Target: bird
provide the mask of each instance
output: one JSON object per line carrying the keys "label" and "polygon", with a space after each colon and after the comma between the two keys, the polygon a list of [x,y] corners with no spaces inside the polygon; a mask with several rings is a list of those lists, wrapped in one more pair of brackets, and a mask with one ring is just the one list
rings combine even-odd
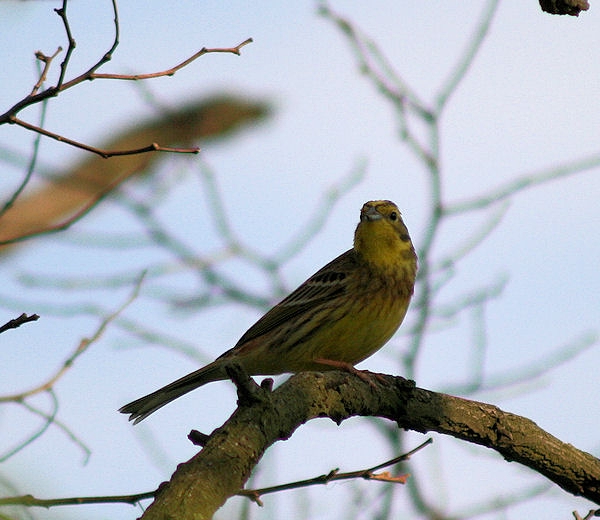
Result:
{"label": "bird", "polygon": [[183,395],[210,382],[228,379],[227,367],[237,362],[248,375],[273,375],[308,371],[345,370],[359,372],[354,366],[380,349],[398,329],[406,314],[413,293],[417,269],[417,255],[397,205],[389,200],[373,200],[363,204],[354,236],[353,247],[324,266],[268,311],[243,334],[235,346],[207,365],[163,387],[120,408],[119,412],[130,415],[129,420],[136,424],[160,408]]}

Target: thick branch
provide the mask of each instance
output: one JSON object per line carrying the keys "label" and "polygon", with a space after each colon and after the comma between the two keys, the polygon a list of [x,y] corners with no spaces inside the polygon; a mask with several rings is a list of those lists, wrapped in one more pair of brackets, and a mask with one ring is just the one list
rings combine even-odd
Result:
{"label": "thick branch", "polygon": [[231,496],[240,490],[266,449],[276,441],[289,438],[300,425],[311,419],[328,416],[337,423],[353,416],[379,416],[395,421],[400,427],[421,432],[434,431],[494,449],[509,461],[517,461],[544,475],[570,493],[583,496],[600,504],[600,460],[559,440],[540,428],[531,420],[505,412],[492,405],[467,400],[414,387],[412,383],[400,377],[380,376],[384,384],[368,385],[354,375],[340,372],[306,373],[296,375],[272,393],[261,389],[251,395],[244,394],[242,403],[224,426],[214,431],[202,451],[189,461],[179,465],[171,480],[161,486],[154,502],[143,515],[144,520],[175,518],[208,519]]}

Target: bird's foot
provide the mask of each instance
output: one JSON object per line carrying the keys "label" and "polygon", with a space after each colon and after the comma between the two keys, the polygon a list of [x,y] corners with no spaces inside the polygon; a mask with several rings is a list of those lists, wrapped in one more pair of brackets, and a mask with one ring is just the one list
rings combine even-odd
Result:
{"label": "bird's foot", "polygon": [[368,384],[372,387],[376,386],[373,379],[377,379],[378,383],[386,383],[385,379],[382,374],[374,373],[369,371],[356,369],[352,364],[346,362],[321,358],[316,358],[313,362],[335,368],[339,370],[347,372],[356,376],[364,382]]}

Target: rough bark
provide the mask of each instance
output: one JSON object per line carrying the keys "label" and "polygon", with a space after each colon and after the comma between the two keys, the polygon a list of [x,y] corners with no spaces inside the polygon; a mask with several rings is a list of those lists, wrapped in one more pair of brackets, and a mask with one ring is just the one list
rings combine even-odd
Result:
{"label": "rough bark", "polygon": [[401,377],[379,376],[371,386],[355,375],[339,372],[298,374],[271,393],[269,389],[253,386],[237,373],[239,407],[225,424],[211,434],[202,450],[189,461],[179,465],[170,481],[162,484],[153,502],[143,516],[143,520],[192,519],[208,519],[231,496],[241,489],[266,449],[276,441],[289,438],[301,424],[318,417],[329,417],[338,424],[351,416],[378,416],[394,421],[402,428],[423,432],[434,431],[496,450],[508,461],[516,461],[542,474],[571,494],[585,497],[600,505],[600,460],[552,436],[529,419],[505,412],[495,406],[422,389]]}

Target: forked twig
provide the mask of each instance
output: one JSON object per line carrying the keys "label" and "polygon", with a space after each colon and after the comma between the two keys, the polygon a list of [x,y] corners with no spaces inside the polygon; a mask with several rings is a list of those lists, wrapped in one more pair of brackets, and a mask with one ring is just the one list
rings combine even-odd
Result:
{"label": "forked twig", "polygon": [[[371,480],[399,483],[404,483],[408,476],[391,477],[385,472],[381,474],[374,474],[377,470],[408,459],[417,452],[433,442],[430,438],[414,449],[402,455],[391,460],[367,469],[346,473],[338,473],[338,470],[332,470],[329,474],[299,482],[293,483],[256,490],[241,490],[238,495],[247,497],[261,505],[260,496],[264,494],[294,488],[317,484],[325,484],[332,481],[360,478]],[[26,495],[0,498],[0,506],[13,505],[19,505],[31,507],[43,507],[47,508],[56,506],[90,504],[107,503],[122,503],[135,504],[142,500],[152,498],[156,495],[156,490],[137,494],[105,496],[73,497],[50,499],[40,499],[30,495]]]}
{"label": "forked twig", "polygon": [[327,474],[300,481],[260,489],[246,490],[242,490],[236,495],[247,497],[261,506],[263,505],[260,497],[266,494],[287,490],[300,488],[315,485],[328,484],[329,482],[361,478],[368,480],[374,480],[384,482],[405,484],[409,476],[408,474],[396,476],[392,476],[390,472],[386,471],[378,474],[374,472],[385,467],[392,466],[398,463],[409,459],[413,455],[427,446],[433,443],[433,439],[430,438],[412,450],[395,458],[370,468],[349,472],[340,473],[338,468],[332,470]]}
{"label": "forked twig", "polygon": [[167,76],[172,76],[178,71],[202,56],[209,53],[228,53],[237,55],[241,55],[240,49],[248,44],[253,42],[253,38],[249,38],[234,47],[226,48],[208,48],[204,47],[199,51],[179,64],[160,72],[141,74],[122,74],[100,73],[93,73],[89,79],[106,79],[127,80],[131,80],[135,81],[155,78]]}
{"label": "forked twig", "polygon": [[252,37],[235,46],[227,48],[210,48],[204,47],[193,55],[177,65],[161,72],[141,74],[120,74],[100,73],[96,72],[99,68],[111,60],[112,56],[119,44],[119,20],[116,0],[112,0],[112,5],[114,16],[114,39],[109,49],[88,70],[74,78],[66,81],[67,72],[71,57],[76,47],[76,42],[72,34],[67,15],[68,0],[63,0],[62,7],[54,10],[62,20],[68,43],[67,51],[60,67],[60,73],[56,85],[39,91],[47,76],[51,63],[62,49],[60,46],[52,56],[46,56],[39,50],[35,56],[44,63],[43,69],[30,94],[15,104],[4,113],[0,115],[0,124],[15,124],[23,128],[70,145],[96,154],[106,158],[116,156],[140,154],[155,151],[177,153],[189,153],[196,154],[200,150],[196,147],[186,148],[162,146],[158,143],[153,143],[139,148],[124,150],[103,150],[74,140],[54,132],[49,131],[40,126],[28,123],[16,115],[27,107],[57,96],[61,93],[85,81],[90,81],[96,79],[141,80],[174,75],[179,70],[185,67],[203,55],[211,53],[226,53],[240,55],[241,48],[252,42]]}

